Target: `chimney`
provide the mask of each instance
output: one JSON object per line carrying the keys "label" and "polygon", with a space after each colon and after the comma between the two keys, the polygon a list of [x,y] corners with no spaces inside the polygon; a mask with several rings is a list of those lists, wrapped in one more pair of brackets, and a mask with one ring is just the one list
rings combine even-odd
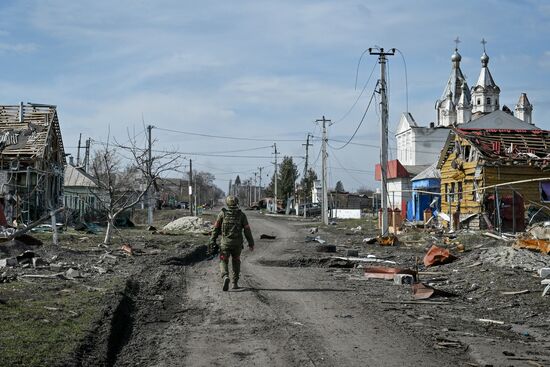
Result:
{"label": "chimney", "polygon": [[74,166],[74,158],[71,154],[71,156],[69,156],[69,164],[72,166]]}
{"label": "chimney", "polygon": [[429,125],[430,128],[434,128],[435,127],[435,123],[434,122],[430,122]]}

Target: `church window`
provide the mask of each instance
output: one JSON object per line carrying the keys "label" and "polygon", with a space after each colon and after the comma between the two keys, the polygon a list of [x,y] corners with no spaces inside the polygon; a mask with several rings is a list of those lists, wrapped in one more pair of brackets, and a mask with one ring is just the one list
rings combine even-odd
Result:
{"label": "church window", "polygon": [[481,100],[479,99],[477,99],[477,105],[480,105],[481,104]]}
{"label": "church window", "polygon": [[490,105],[491,103],[491,98],[488,97],[487,100],[487,104]]}

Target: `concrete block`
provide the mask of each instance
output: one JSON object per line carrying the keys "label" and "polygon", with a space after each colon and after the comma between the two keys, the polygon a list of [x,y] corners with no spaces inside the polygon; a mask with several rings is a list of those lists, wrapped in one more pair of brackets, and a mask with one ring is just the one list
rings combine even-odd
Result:
{"label": "concrete block", "polygon": [[539,276],[542,278],[549,278],[550,276],[550,268],[546,267],[544,268],[539,269]]}
{"label": "concrete block", "polygon": [[346,256],[349,257],[358,257],[359,255],[359,254],[358,250],[348,249],[346,252]]}
{"label": "concrete block", "polygon": [[48,264],[48,262],[42,258],[40,257],[33,257],[32,260],[32,265],[34,268],[38,267],[47,266]]}
{"label": "concrete block", "polygon": [[394,284],[402,285],[407,284],[411,285],[414,281],[414,279],[412,275],[408,274],[395,274],[393,278],[394,282]]}
{"label": "concrete block", "polygon": [[18,265],[18,262],[16,258],[6,258],[4,259],[0,259],[0,268],[16,266]]}

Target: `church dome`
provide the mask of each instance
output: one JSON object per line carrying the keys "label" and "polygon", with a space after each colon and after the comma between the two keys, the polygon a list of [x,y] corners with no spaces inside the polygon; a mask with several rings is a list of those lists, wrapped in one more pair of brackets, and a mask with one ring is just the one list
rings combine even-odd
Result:
{"label": "church dome", "polygon": [[456,48],[455,51],[451,57],[451,61],[454,62],[460,62],[462,57],[461,56],[458,52],[458,51]]}
{"label": "church dome", "polygon": [[482,64],[482,66],[486,67],[489,61],[489,56],[487,55],[485,51],[484,51],[480,59]]}

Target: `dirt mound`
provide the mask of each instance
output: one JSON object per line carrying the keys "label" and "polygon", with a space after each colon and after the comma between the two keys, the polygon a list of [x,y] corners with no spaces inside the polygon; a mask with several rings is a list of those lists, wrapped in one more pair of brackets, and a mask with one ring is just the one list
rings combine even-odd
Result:
{"label": "dirt mound", "polygon": [[207,221],[203,221],[203,219],[199,217],[191,216],[186,217],[182,217],[173,221],[169,223],[163,227],[163,231],[182,231],[187,232],[200,233],[207,232],[211,230],[211,223]]}

